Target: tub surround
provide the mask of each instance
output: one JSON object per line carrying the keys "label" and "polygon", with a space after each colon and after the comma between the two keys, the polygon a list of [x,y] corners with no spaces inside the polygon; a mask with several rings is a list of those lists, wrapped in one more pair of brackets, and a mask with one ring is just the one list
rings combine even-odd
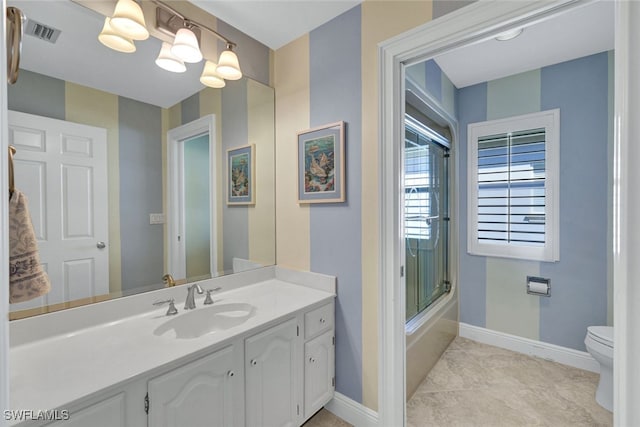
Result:
{"label": "tub surround", "polygon": [[[267,267],[230,276],[198,282],[204,289],[223,288],[212,296],[216,304],[246,302],[255,306],[255,314],[241,325],[192,339],[177,339],[168,335],[156,336],[153,331],[162,323],[185,314],[184,303],[187,294],[186,287],[169,288],[149,293],[11,322],[11,408],[41,410],[71,408],[77,402],[119,385],[182,365],[229,344],[239,336],[277,323],[287,317],[325,304],[335,297],[335,278],[319,274],[298,272],[277,267]],[[167,307],[153,307],[152,302],[174,298],[180,314],[170,317],[166,316]],[[196,299],[196,310],[203,308],[204,294]]]}

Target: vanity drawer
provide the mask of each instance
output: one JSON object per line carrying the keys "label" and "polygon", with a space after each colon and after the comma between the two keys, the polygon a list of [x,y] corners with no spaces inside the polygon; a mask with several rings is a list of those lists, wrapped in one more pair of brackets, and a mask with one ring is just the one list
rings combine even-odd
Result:
{"label": "vanity drawer", "polygon": [[305,339],[309,339],[316,335],[326,331],[332,328],[334,324],[334,303],[329,303],[305,314]]}

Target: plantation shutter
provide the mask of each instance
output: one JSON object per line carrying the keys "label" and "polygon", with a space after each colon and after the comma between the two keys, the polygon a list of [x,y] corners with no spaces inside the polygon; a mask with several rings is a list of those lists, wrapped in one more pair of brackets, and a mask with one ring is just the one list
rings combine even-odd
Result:
{"label": "plantation shutter", "polygon": [[507,243],[528,246],[545,246],[546,203],[545,196],[545,153],[546,145],[544,128],[507,133],[502,133],[478,138],[477,151],[478,214],[477,218],[479,243],[502,244]]}

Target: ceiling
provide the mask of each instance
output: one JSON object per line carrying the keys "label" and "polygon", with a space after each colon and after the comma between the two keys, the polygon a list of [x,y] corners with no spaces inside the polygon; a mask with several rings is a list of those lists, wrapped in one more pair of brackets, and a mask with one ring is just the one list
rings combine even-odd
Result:
{"label": "ceiling", "polygon": [[[53,44],[28,36],[24,36],[22,64],[25,69],[162,107],[167,109],[205,87],[198,81],[203,64],[188,64],[186,73],[180,74],[169,73],[154,64],[162,43],[153,37],[142,43],[136,43],[138,51],[134,54],[122,54],[106,48],[98,42],[97,35],[102,27],[104,16],[68,0],[8,0],[9,5],[16,5],[24,11],[27,17],[62,30],[57,42]],[[551,64],[560,62],[613,48],[613,1],[601,1],[577,9],[550,20],[527,27],[521,36],[508,42],[501,42],[491,39],[438,56],[435,60],[452,81],[459,88]],[[273,49],[277,49],[358,4],[360,0],[191,0],[195,4]],[[103,0],[88,0],[97,3]]]}
{"label": "ceiling", "polygon": [[579,7],[548,20],[527,26],[518,38],[507,41],[499,41],[494,38],[460,48],[434,58],[442,70],[457,88],[461,88],[479,83],[496,79],[609,50],[614,49],[614,2],[605,0],[592,3]]}
{"label": "ceiling", "polygon": [[362,0],[241,0],[237,1],[221,0],[190,0],[194,4],[264,44],[270,48],[275,50],[300,37],[346,11],[361,3]]}
{"label": "ceiling", "polygon": [[23,36],[21,63],[21,68],[70,82],[97,89],[165,108],[170,107],[204,88],[199,79],[204,64],[189,64],[185,73],[179,74],[168,72],[156,66],[155,61],[161,47],[161,41],[152,37],[142,42],[136,43],[137,51],[132,54],[123,54],[107,48],[98,41],[97,37],[101,30],[104,22],[104,17],[93,11],[70,1],[32,0],[8,0],[8,5],[19,7],[28,19],[59,29],[61,33],[55,44],[50,43],[28,35]]}

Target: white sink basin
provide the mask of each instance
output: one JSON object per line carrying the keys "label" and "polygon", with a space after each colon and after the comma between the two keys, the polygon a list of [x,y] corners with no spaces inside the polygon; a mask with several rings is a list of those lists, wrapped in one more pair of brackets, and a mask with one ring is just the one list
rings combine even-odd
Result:
{"label": "white sink basin", "polygon": [[255,306],[247,303],[222,303],[209,306],[199,307],[190,311],[181,313],[176,316],[169,319],[163,323],[154,330],[154,334],[160,336],[164,335],[169,336],[174,336],[178,339],[188,339],[197,338],[207,334],[229,329],[242,324],[255,315]]}

